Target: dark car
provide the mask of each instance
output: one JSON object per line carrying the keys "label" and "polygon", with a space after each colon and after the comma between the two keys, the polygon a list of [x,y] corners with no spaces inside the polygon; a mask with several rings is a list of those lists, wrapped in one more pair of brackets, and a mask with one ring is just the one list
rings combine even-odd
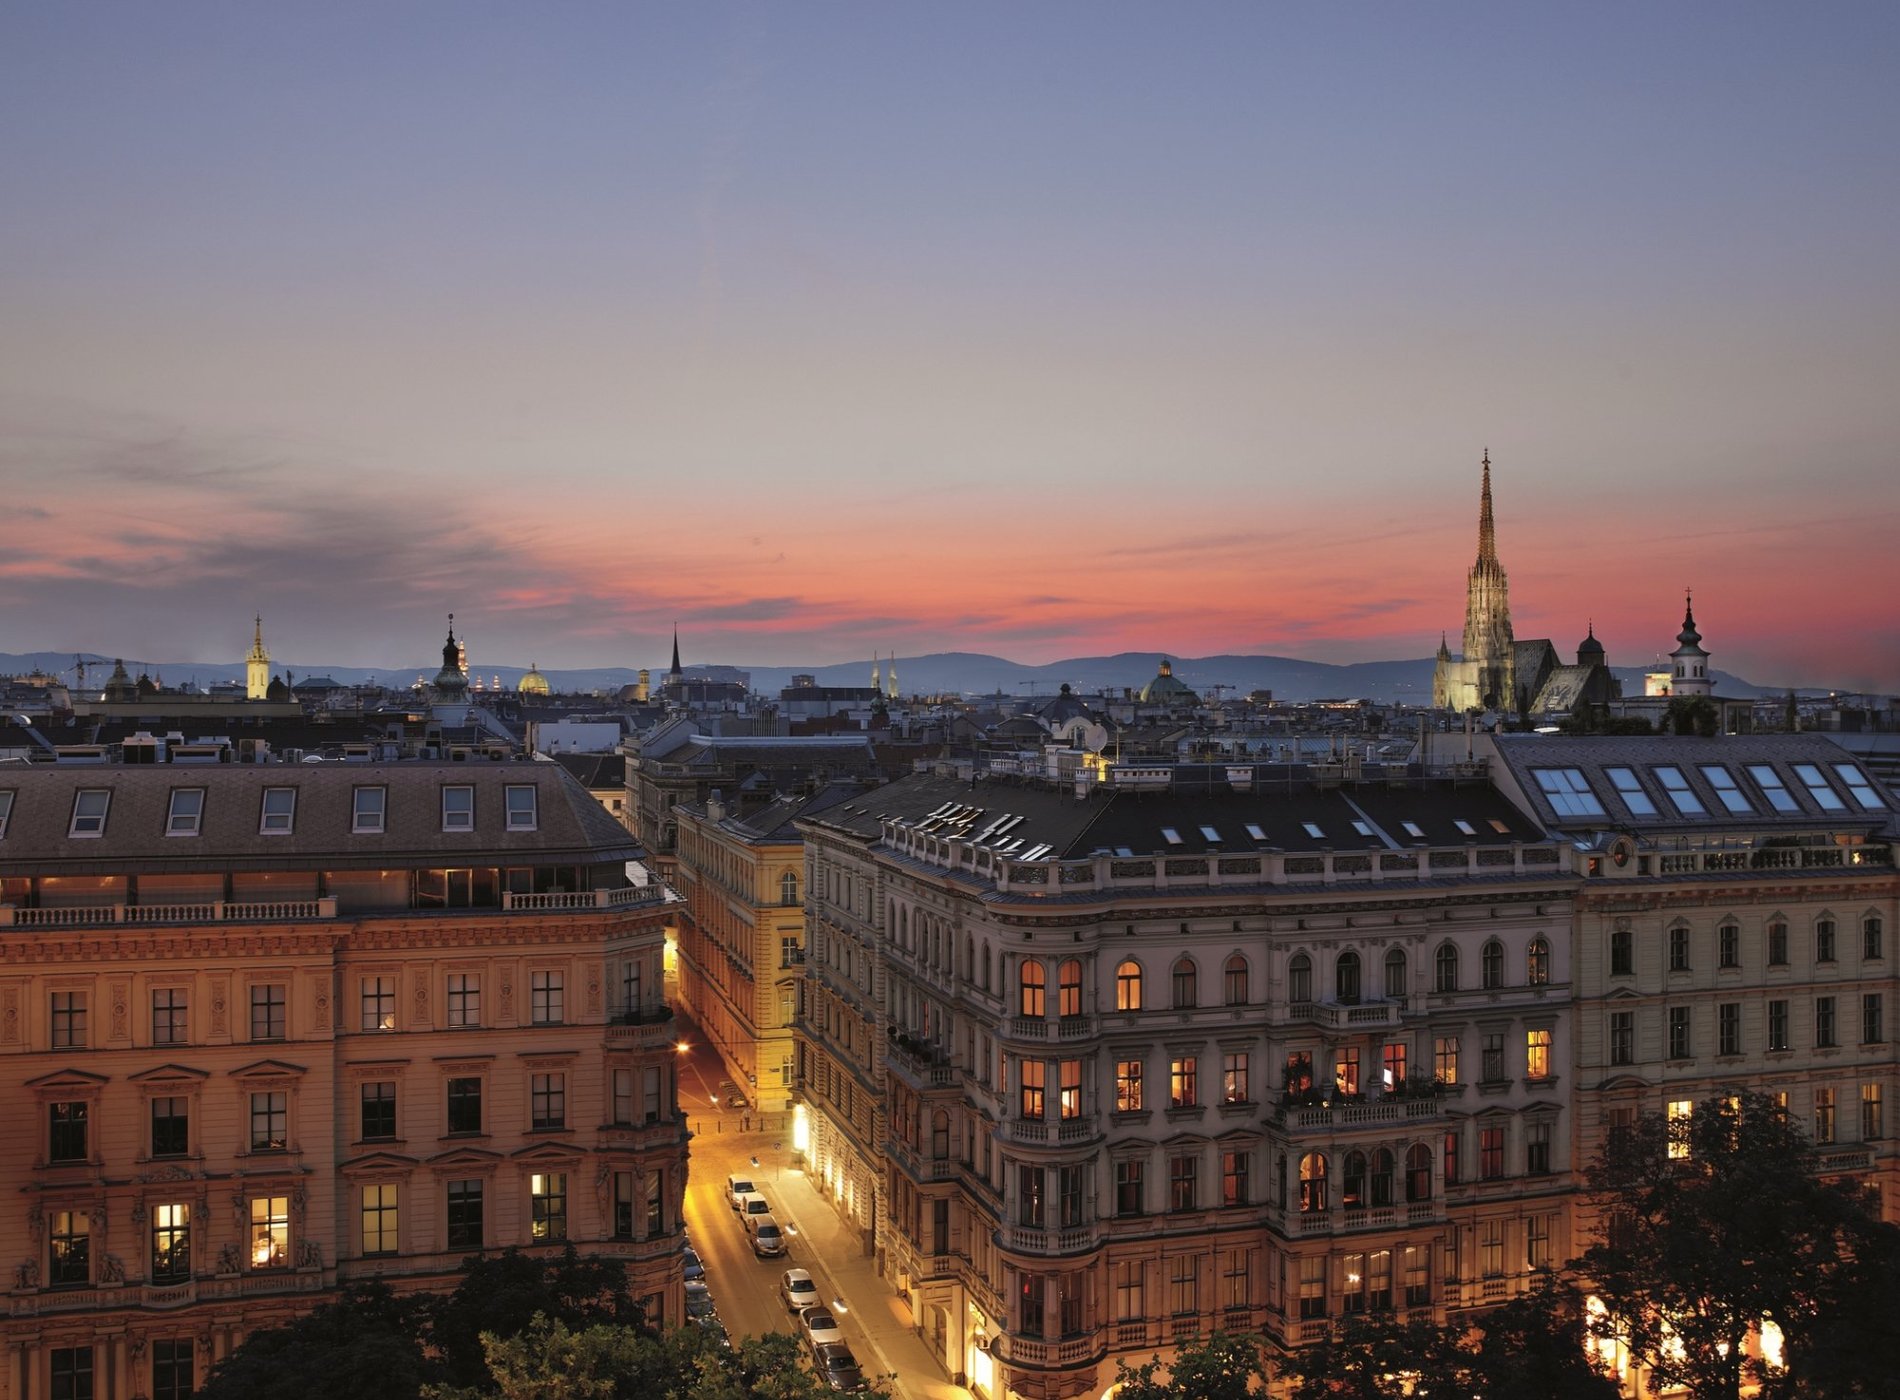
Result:
{"label": "dark car", "polygon": [[865,1381],[860,1367],[848,1345],[841,1343],[823,1343],[814,1348],[814,1369],[817,1375],[831,1390],[843,1392],[858,1391],[865,1389]]}
{"label": "dark car", "polygon": [[689,1245],[684,1248],[682,1252],[684,1266],[683,1275],[684,1279],[689,1282],[703,1279],[705,1274],[703,1263],[696,1251]]}

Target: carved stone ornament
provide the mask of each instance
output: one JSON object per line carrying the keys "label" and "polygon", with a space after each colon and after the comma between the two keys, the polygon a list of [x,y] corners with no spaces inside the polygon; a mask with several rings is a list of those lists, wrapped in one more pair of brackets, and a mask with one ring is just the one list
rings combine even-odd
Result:
{"label": "carved stone ornament", "polygon": [[216,1264],[216,1272],[220,1275],[234,1275],[240,1271],[241,1257],[238,1245],[228,1241],[220,1248]]}
{"label": "carved stone ornament", "polygon": [[101,1267],[101,1282],[107,1284],[123,1284],[125,1280],[125,1267],[123,1261],[115,1254],[108,1252],[103,1255]]}
{"label": "carved stone ornament", "polygon": [[12,1044],[18,1043],[20,1035],[19,990],[13,986],[0,991],[0,1042]]}
{"label": "carved stone ornament", "polygon": [[114,1041],[122,1041],[129,1038],[129,984],[122,981],[114,981],[110,988],[111,1005],[109,1038]]}
{"label": "carved stone ornament", "polygon": [[14,1285],[17,1290],[29,1290],[39,1288],[40,1268],[38,1261],[34,1259],[28,1259],[17,1265],[14,1274]]}
{"label": "carved stone ornament", "polygon": [[227,1032],[227,1011],[228,983],[226,979],[217,978],[212,980],[211,1005],[211,1030],[214,1038],[222,1038]]}

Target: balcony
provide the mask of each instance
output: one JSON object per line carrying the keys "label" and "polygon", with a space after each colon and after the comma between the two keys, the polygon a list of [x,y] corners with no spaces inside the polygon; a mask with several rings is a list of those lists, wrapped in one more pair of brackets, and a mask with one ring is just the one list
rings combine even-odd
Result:
{"label": "balcony", "polygon": [[944,1051],[930,1043],[900,1034],[889,1038],[887,1043],[886,1066],[894,1069],[913,1087],[920,1090],[955,1088],[957,1070]]}
{"label": "balcony", "polygon": [[609,1046],[622,1049],[651,1050],[671,1047],[674,1035],[673,1025],[674,1013],[670,1006],[663,1005],[621,1013],[611,1018],[606,1029],[606,1040]]}
{"label": "balcony", "polygon": [[1339,1102],[1331,1105],[1303,1106],[1282,1106],[1275,1114],[1275,1124],[1290,1134],[1328,1134],[1373,1129],[1389,1129],[1399,1125],[1432,1123],[1443,1118],[1443,1104],[1435,1094],[1418,1097],[1390,1097],[1368,1102]]}
{"label": "balcony", "polygon": [[1329,1001],[1302,1001],[1289,1003],[1286,1020],[1293,1023],[1307,1023],[1332,1031],[1375,1031],[1400,1027],[1406,1008],[1405,998],[1395,998],[1386,1000],[1341,1003]]}
{"label": "balcony", "polygon": [[1071,1255],[1093,1250],[1102,1243],[1103,1233],[1097,1226],[1068,1227],[1062,1229],[1013,1225],[997,1230],[996,1242],[999,1247],[1018,1253],[1045,1256]]}
{"label": "balcony", "polygon": [[[237,901],[215,900],[175,904],[113,904],[67,907],[24,907],[0,904],[0,928],[58,929],[109,925],[157,926],[331,920],[340,917],[335,896],[308,899],[273,901]],[[668,899],[665,886],[649,885],[585,891],[530,894],[502,893],[500,905],[444,907],[433,905],[373,910],[371,917],[410,916],[420,914],[474,917],[486,914],[532,912],[599,912],[661,905]]]}
{"label": "balcony", "polygon": [[1043,1368],[1077,1367],[1098,1361],[1104,1353],[1104,1342],[1093,1333],[1050,1342],[1015,1336],[998,1336],[996,1350],[1012,1363]]}

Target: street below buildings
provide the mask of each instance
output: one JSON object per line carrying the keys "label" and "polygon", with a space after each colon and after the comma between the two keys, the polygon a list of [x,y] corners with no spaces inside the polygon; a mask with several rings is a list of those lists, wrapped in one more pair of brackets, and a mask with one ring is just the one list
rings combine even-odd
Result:
{"label": "street below buildings", "polygon": [[[886,1380],[896,1400],[970,1400],[971,1391],[951,1383],[912,1328],[910,1307],[878,1277],[858,1235],[815,1190],[792,1146],[791,1114],[759,1114],[723,1106],[718,1086],[730,1076],[714,1047],[705,1042],[690,1019],[678,1020],[680,1042],[679,1099],[692,1133],[684,1211],[691,1238],[702,1259],[718,1314],[733,1338],[798,1329],[778,1294],[780,1278],[791,1267],[809,1270],[825,1303],[844,1302],[838,1321],[867,1378]],[[786,1237],[787,1253],[779,1258],[758,1259],[725,1192],[727,1174],[748,1175],[765,1196]]]}

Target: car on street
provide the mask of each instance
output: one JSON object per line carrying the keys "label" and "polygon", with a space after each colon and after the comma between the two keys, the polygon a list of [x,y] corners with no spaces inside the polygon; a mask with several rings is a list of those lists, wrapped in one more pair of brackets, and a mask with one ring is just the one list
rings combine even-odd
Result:
{"label": "car on street", "polygon": [[807,1308],[819,1305],[821,1300],[817,1286],[807,1270],[799,1268],[786,1271],[781,1279],[781,1296],[789,1312],[796,1314]]}
{"label": "car on street", "polygon": [[830,1310],[822,1306],[806,1308],[799,1316],[800,1327],[808,1343],[814,1347],[829,1343],[841,1343],[844,1339],[842,1330]]}
{"label": "car on street", "polygon": [[760,1214],[746,1217],[747,1227],[755,1255],[761,1258],[782,1256],[786,1249],[784,1236],[778,1224],[770,1214]]}
{"label": "car on street", "polygon": [[751,1179],[737,1174],[729,1174],[727,1178],[727,1192],[729,1205],[735,1211],[739,1210],[744,1196],[754,1193],[755,1187]]}
{"label": "car on street", "polygon": [[683,1276],[689,1282],[703,1279],[705,1271],[701,1258],[689,1244],[683,1248],[682,1255],[684,1265]]}
{"label": "car on street", "polygon": [[821,1381],[832,1391],[851,1392],[863,1390],[866,1384],[861,1369],[848,1345],[841,1342],[821,1344],[814,1348],[814,1370]]}
{"label": "car on street", "polygon": [[744,1193],[740,1199],[738,1207],[742,1217],[749,1217],[770,1214],[770,1206],[763,1194],[755,1190]]}
{"label": "car on street", "polygon": [[708,1286],[702,1279],[686,1282],[685,1289],[685,1304],[687,1316],[694,1321],[703,1322],[708,1319],[716,1319],[715,1306]]}

